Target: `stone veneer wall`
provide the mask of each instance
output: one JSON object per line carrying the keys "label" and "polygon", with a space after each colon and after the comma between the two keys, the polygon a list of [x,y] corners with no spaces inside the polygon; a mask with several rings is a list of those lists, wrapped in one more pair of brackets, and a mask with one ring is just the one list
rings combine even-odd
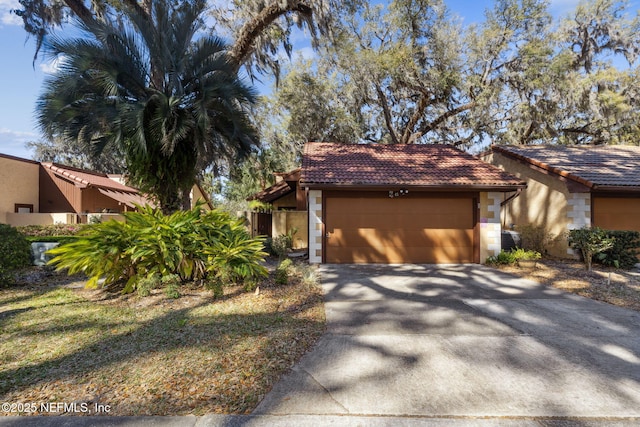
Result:
{"label": "stone veneer wall", "polygon": [[501,230],[500,205],[503,195],[501,192],[481,192],[480,197],[480,263],[484,263],[489,256],[494,256],[500,253],[501,249]]}
{"label": "stone veneer wall", "polygon": [[322,263],[322,246],[323,238],[322,234],[323,230],[322,217],[322,190],[310,190],[308,194],[308,211],[309,219],[308,223],[309,229],[308,237],[309,243],[309,263]]}
{"label": "stone veneer wall", "polygon": [[[571,193],[567,199],[567,218],[568,222],[567,229],[569,230],[578,229],[591,226],[591,193]],[[568,246],[567,250],[567,254],[574,257],[578,257],[578,253]]]}

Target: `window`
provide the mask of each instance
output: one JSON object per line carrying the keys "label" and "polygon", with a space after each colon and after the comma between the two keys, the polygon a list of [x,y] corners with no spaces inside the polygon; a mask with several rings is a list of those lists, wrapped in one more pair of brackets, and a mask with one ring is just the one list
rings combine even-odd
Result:
{"label": "window", "polygon": [[15,213],[33,213],[33,204],[15,204]]}

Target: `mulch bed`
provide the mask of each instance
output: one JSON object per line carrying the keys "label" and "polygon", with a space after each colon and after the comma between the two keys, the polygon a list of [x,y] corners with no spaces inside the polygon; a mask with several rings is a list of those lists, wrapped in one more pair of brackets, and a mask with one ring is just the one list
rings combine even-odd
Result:
{"label": "mulch bed", "polygon": [[640,311],[640,270],[623,270],[594,265],[592,271],[588,272],[582,263],[569,260],[544,259],[537,261],[535,268],[523,268],[516,266],[500,266],[499,269],[534,281],[583,296],[618,306]]}

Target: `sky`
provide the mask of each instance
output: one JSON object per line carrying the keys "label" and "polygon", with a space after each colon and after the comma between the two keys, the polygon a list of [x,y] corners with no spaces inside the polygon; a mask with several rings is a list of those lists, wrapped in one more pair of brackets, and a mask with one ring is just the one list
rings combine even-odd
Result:
{"label": "sky", "polygon": [[[51,65],[38,58],[34,63],[35,41],[28,37],[22,27],[20,18],[9,11],[20,8],[18,0],[0,0],[0,58],[4,58],[0,67],[0,153],[31,159],[33,153],[24,145],[30,141],[38,141],[43,139],[35,122],[34,115],[35,105],[45,77],[52,69]],[[460,17],[465,25],[477,22],[482,22],[485,9],[491,8],[493,2],[489,0],[445,0],[451,11]],[[551,10],[554,15],[564,16],[574,8],[579,0],[551,0]],[[301,48],[307,52],[308,47]]]}

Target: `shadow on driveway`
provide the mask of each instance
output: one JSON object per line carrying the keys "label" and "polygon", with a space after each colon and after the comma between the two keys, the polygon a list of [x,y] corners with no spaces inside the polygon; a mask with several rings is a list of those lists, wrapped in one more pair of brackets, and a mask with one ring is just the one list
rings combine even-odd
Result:
{"label": "shadow on driveway", "polygon": [[327,332],[313,349],[272,389],[253,414],[294,414],[416,416],[449,416],[566,417],[611,418],[640,417],[640,313],[575,296],[480,265],[326,265],[321,267],[321,278],[326,300]]}

